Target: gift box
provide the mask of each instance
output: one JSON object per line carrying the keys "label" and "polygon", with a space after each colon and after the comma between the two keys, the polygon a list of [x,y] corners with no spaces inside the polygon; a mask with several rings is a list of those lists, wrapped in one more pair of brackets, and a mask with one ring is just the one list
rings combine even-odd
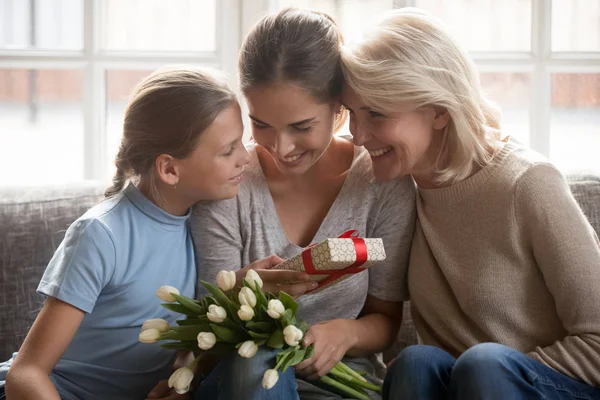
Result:
{"label": "gift box", "polygon": [[310,275],[312,280],[319,282],[319,285],[311,294],[347,278],[354,274],[359,273],[379,262],[387,259],[382,239],[378,238],[359,238],[356,231],[350,231],[337,238],[330,238],[309,247],[299,254],[275,267],[277,269],[304,271]]}

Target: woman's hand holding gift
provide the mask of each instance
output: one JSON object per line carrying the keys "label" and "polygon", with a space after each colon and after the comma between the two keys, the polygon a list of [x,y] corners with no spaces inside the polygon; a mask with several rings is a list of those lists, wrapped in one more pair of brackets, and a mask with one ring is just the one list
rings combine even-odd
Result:
{"label": "woman's hand holding gift", "polygon": [[250,270],[254,270],[262,282],[262,291],[277,294],[282,291],[294,297],[298,297],[307,292],[316,288],[318,284],[310,280],[310,276],[307,273],[299,271],[277,270],[271,269],[285,260],[275,255],[270,256],[270,257],[256,261],[242,269],[236,271],[236,283],[238,287],[241,287],[244,279]]}
{"label": "woman's hand holding gift", "polygon": [[305,334],[303,342],[305,346],[314,345],[314,355],[310,358],[295,366],[298,375],[307,377],[312,380],[316,380],[328,374],[338,362],[340,362],[346,353],[352,346],[355,339],[351,333],[352,329],[347,326],[350,321],[342,319],[336,319],[311,326]]}

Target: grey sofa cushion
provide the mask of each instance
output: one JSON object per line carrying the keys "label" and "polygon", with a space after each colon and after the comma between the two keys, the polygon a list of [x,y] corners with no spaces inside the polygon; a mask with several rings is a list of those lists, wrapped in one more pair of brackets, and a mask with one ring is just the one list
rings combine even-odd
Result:
{"label": "grey sofa cushion", "polygon": [[54,186],[35,188],[0,188],[0,353],[0,360],[6,360],[21,345],[43,302],[43,298],[36,293],[36,289],[45,267],[63,238],[66,229],[73,221],[101,199],[103,186],[96,183],[80,183],[72,185],[58,187]]}

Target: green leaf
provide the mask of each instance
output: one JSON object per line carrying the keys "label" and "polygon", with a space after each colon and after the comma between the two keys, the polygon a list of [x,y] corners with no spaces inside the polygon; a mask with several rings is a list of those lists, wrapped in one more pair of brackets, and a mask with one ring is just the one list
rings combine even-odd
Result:
{"label": "green leaf", "polygon": [[297,349],[290,353],[290,355],[284,362],[282,366],[282,374],[289,366],[294,366],[303,361],[305,355],[306,349]]}
{"label": "green leaf", "polygon": [[298,328],[305,334],[308,328],[308,327],[305,321],[300,321],[297,325]]}
{"label": "green leaf", "polygon": [[255,341],[255,342],[259,347],[265,345],[267,343],[268,339],[263,339],[259,340]]}
{"label": "green leaf", "polygon": [[268,340],[267,345],[272,348],[277,349],[279,349],[283,347],[284,341],[284,336],[282,331],[278,329],[271,334],[271,335]]}
{"label": "green leaf", "polygon": [[172,295],[177,301],[179,303],[193,312],[198,315],[201,315],[206,314],[206,310],[197,303],[192,299],[188,297],[179,295],[173,293]]}
{"label": "green leaf", "polygon": [[199,329],[199,331],[203,331],[207,332],[211,331],[210,323],[200,320],[189,319],[185,320],[177,321],[179,326],[172,326],[171,329],[176,331],[181,327],[195,327]]}
{"label": "green leaf", "polygon": [[178,327],[173,327],[167,332],[161,334],[161,340],[169,340],[190,341],[197,340],[198,333],[202,332],[202,327],[196,326],[176,326]]}
{"label": "green leaf", "polygon": [[224,327],[215,324],[211,324],[211,328],[215,335],[226,342],[236,344],[244,341],[245,337],[237,331]]}
{"label": "green leaf", "polygon": [[248,331],[248,334],[254,339],[269,339],[271,335],[268,333],[257,333],[252,331]]}
{"label": "green leaf", "polygon": [[273,325],[271,322],[263,321],[250,321],[246,323],[246,328],[250,330],[255,331],[269,333],[272,329]]}
{"label": "green leaf", "polygon": [[197,345],[197,341],[182,341],[180,342],[173,342],[161,343],[162,348],[179,350],[198,351],[200,350]]}
{"label": "green leaf", "polygon": [[289,325],[294,325],[296,321],[293,315],[293,311],[290,309],[286,309],[282,315],[281,316],[280,320],[282,324],[283,328],[284,328]]}
{"label": "green leaf", "polygon": [[292,311],[292,315],[295,316],[296,313],[298,308],[298,304],[291,296],[286,293],[282,291],[282,292],[279,293],[279,299],[283,304],[286,309],[290,309]]}
{"label": "green leaf", "polygon": [[306,348],[306,352],[304,358],[305,360],[308,359],[312,358],[314,355],[314,345],[311,344],[311,345]]}
{"label": "green leaf", "polygon": [[209,351],[210,354],[223,355],[230,354],[234,348],[232,344],[224,342],[217,342]]}
{"label": "green leaf", "polygon": [[204,281],[200,281],[207,291],[212,294],[217,303],[224,308],[229,316],[235,321],[240,321],[237,315],[237,311],[239,308],[225,295],[221,289],[216,286]]}
{"label": "green leaf", "polygon": [[295,352],[290,352],[284,356],[284,359],[281,364],[280,369],[282,373],[286,371],[289,366],[291,365],[291,361],[293,360]]}
{"label": "green leaf", "polygon": [[161,306],[169,310],[177,313],[184,314],[190,316],[194,316],[198,315],[196,313],[180,304],[161,304]]}

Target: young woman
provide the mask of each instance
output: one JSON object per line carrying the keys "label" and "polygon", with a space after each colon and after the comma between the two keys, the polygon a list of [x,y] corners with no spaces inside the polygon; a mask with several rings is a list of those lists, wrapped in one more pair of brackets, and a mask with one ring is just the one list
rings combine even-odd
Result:
{"label": "young woman", "polygon": [[473,63],[438,20],[416,9],[400,9],[390,13],[353,48],[343,50],[343,68],[347,83],[342,98],[351,115],[350,127],[355,143],[378,155],[371,159],[377,177],[390,180],[412,175],[418,185],[417,208],[418,220],[412,245],[408,278],[413,318],[423,344],[404,349],[385,378],[384,399],[600,399],[600,253],[600,242],[574,199],[562,174],[542,156],[521,146],[499,130],[499,120],[482,93]]}
{"label": "young woman", "polygon": [[323,13],[288,9],[265,17],[251,30],[242,47],[239,63],[241,87],[248,104],[254,142],[249,150],[251,157],[238,198],[222,202],[204,202],[194,207],[191,223],[196,246],[199,277],[213,282],[218,271],[225,268],[236,269],[255,260],[274,254],[286,259],[298,254],[311,243],[338,236],[348,230],[357,229],[363,237],[383,238],[387,255],[386,261],[316,294],[299,296],[299,317],[312,325],[304,340],[315,347],[314,357],[289,370],[271,390],[264,390],[260,384],[265,370],[274,366],[274,355],[269,353],[260,354],[249,360],[235,356],[223,362],[207,379],[195,394],[195,398],[241,399],[276,398],[326,399],[338,396],[314,383],[345,356],[352,357],[350,364],[368,370],[372,378],[380,365],[367,359],[389,346],[395,339],[401,319],[402,301],[406,299],[406,269],[415,216],[414,204],[415,188],[411,178],[384,183],[374,183],[368,151],[353,145],[348,136],[335,136],[335,132],[343,123],[345,116],[340,101],[342,74],[340,63],[341,36],[334,22]]}

